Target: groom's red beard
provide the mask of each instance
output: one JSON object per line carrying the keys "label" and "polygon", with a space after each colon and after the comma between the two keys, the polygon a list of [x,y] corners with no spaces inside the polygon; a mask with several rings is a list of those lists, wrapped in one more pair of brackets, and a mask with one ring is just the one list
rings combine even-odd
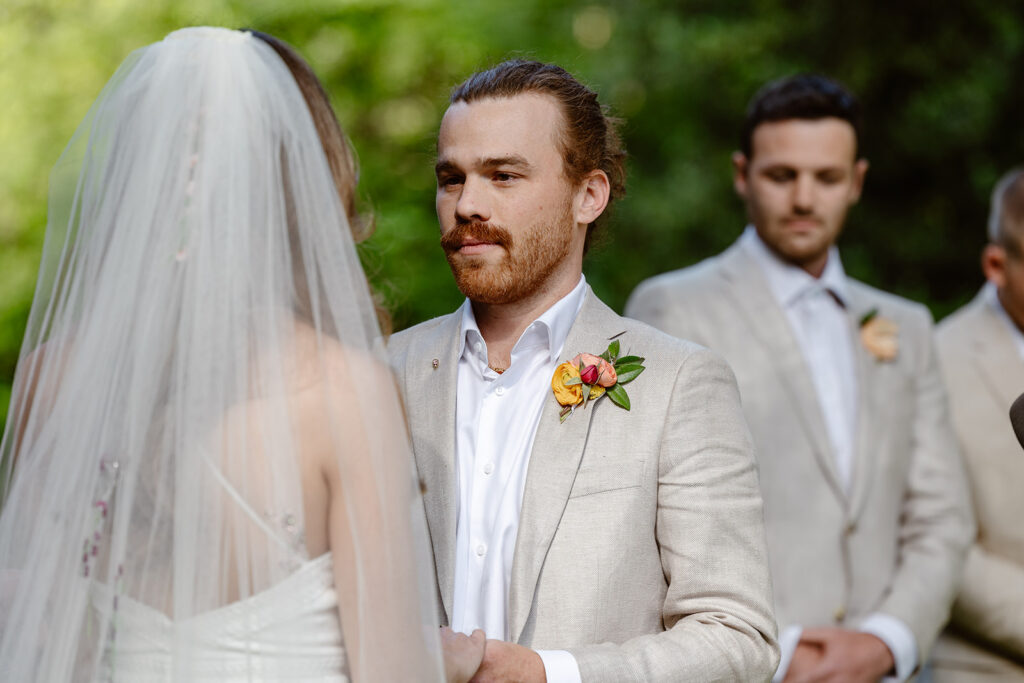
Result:
{"label": "groom's red beard", "polygon": [[[534,224],[517,239],[513,239],[511,232],[504,227],[476,221],[459,224],[440,238],[459,290],[472,301],[489,304],[505,304],[523,300],[537,293],[545,284],[562,261],[568,256],[571,245],[572,230],[568,205],[556,225]],[[504,252],[496,258],[488,254],[464,255],[458,251],[466,238],[494,244]]]}

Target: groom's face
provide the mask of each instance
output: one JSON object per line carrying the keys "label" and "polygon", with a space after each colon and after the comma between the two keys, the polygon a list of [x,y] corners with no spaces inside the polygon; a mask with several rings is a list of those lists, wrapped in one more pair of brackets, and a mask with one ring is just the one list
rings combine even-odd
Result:
{"label": "groom's face", "polygon": [[827,259],[827,251],[839,236],[849,208],[859,199],[867,166],[867,161],[856,159],[856,136],[852,126],[841,119],[831,117],[815,120],[796,119],[761,123],[753,132],[750,159],[738,152],[734,157],[736,190],[745,201],[750,219],[763,241],[785,260],[819,274]]}
{"label": "groom's face", "polygon": [[506,98],[489,98],[451,104],[444,117],[439,131],[436,205],[441,231],[441,243],[460,290],[472,301],[491,304],[512,303],[539,293],[580,260],[566,257],[578,251],[581,256],[584,231],[577,227],[573,212],[573,188],[564,173],[559,139],[564,117],[553,97],[529,93]]}

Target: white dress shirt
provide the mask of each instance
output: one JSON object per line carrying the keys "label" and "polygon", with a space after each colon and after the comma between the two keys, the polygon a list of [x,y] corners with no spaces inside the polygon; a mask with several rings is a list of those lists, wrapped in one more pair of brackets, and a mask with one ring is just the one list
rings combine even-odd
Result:
{"label": "white dress shirt", "polygon": [[1006,325],[1009,331],[1015,347],[1022,360],[1024,360],[1024,334],[1008,314],[999,299],[997,289],[994,284],[987,281],[983,288],[986,303],[995,311],[997,315]]}
{"label": "white dress shirt", "polygon": [[[842,485],[849,492],[854,465],[858,392],[854,350],[856,331],[847,310],[849,296],[845,273],[836,246],[830,248],[825,268],[820,277],[815,278],[804,270],[780,259],[760,238],[752,226],[748,226],[741,238],[741,245],[759,264],[767,280],[771,293],[785,314],[811,376]],[[895,616],[874,612],[859,623],[858,630],[874,635],[882,640],[890,650],[895,662],[896,677],[883,680],[904,681],[915,671],[918,657],[916,641],[908,626]],[[782,628],[779,639],[782,657],[773,681],[783,681],[802,631],[802,624],[789,624]]]}
{"label": "white dress shirt", "polygon": [[[500,375],[488,366],[488,351],[467,298],[462,307],[462,335],[457,378],[456,416],[457,518],[452,629],[467,634],[480,627],[489,637],[507,641],[509,634],[507,615],[509,586],[522,500],[533,441],[545,402],[551,398],[550,379],[560,361],[561,350],[585,298],[585,280],[582,276],[577,286],[527,327],[512,349],[510,366]],[[566,651],[539,651],[549,683],[580,683],[580,673],[574,657]]]}

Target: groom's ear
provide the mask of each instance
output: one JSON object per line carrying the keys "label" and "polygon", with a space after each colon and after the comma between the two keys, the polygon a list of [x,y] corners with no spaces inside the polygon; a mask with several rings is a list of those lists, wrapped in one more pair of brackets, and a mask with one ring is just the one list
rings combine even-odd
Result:
{"label": "groom's ear", "polygon": [[747,174],[749,167],[749,160],[741,151],[735,151],[731,157],[733,168],[733,180],[734,188],[738,195],[744,199],[747,197],[748,185],[748,179]]}
{"label": "groom's ear", "polygon": [[603,170],[595,169],[588,174],[581,183],[575,199],[575,214],[574,218],[576,223],[587,225],[594,222],[604,211],[610,198],[610,183],[608,177]]}

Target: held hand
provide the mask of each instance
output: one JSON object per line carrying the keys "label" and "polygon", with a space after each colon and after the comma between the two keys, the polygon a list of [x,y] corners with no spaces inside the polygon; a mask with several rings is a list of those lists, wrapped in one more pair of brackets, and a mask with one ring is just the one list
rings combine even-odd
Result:
{"label": "held hand", "polygon": [[784,683],[803,683],[809,680],[811,673],[817,670],[824,655],[823,648],[817,645],[801,640],[796,646],[784,679]]}
{"label": "held hand", "polygon": [[480,667],[485,651],[486,638],[484,632],[478,628],[469,636],[456,632],[446,626],[441,628],[441,641],[445,666],[447,683],[467,683]]}
{"label": "held hand", "polygon": [[535,651],[516,644],[493,639],[487,640],[483,662],[470,683],[546,683],[546,675],[542,659]]}
{"label": "held hand", "polygon": [[802,646],[819,648],[821,655],[815,664],[803,654],[797,672],[791,667],[787,673],[786,683],[874,683],[892,672],[895,663],[892,654],[884,642],[874,635],[838,628],[813,628],[804,630],[794,656],[794,664]]}

